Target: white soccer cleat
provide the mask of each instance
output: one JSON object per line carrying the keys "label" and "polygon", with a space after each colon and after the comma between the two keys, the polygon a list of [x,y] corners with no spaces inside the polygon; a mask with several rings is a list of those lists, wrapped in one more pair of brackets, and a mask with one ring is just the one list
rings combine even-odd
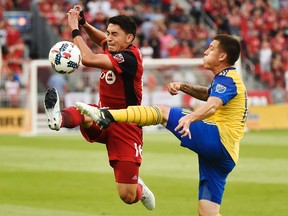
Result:
{"label": "white soccer cleat", "polygon": [[138,177],[138,184],[142,185],[142,194],[141,201],[144,206],[149,210],[153,210],[155,207],[155,197],[151,190],[148,188],[140,177]]}
{"label": "white soccer cleat", "polygon": [[101,129],[109,127],[110,123],[113,119],[113,117],[109,113],[107,109],[103,108],[100,109],[96,107],[80,102],[76,102],[76,108],[83,114],[90,116],[98,125]]}
{"label": "white soccer cleat", "polygon": [[45,112],[47,117],[48,123],[48,125],[51,130],[56,130],[57,132],[60,128],[62,121],[62,116],[60,111],[59,98],[57,90],[54,88],[48,88],[45,94],[44,104]]}

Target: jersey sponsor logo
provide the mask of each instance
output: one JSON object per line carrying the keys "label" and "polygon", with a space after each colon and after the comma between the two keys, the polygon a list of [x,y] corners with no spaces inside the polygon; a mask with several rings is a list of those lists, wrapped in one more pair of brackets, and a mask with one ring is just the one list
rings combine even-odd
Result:
{"label": "jersey sponsor logo", "polygon": [[116,80],[116,76],[114,72],[110,70],[106,72],[101,72],[100,77],[100,79],[105,79],[106,83],[109,84],[113,84]]}
{"label": "jersey sponsor logo", "polygon": [[221,84],[217,84],[216,87],[216,92],[220,93],[224,93],[226,91],[226,87]]}
{"label": "jersey sponsor logo", "polygon": [[123,63],[125,61],[123,56],[120,52],[119,54],[113,55],[113,58],[119,63]]}

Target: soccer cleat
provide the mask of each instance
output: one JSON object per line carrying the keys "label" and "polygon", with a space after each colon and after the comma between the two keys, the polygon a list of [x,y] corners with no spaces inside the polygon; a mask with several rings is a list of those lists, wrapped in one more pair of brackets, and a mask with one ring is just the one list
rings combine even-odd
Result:
{"label": "soccer cleat", "polygon": [[109,126],[111,121],[114,121],[113,117],[111,115],[108,111],[107,109],[103,108],[100,109],[89,105],[81,102],[76,102],[76,107],[80,112],[81,110],[81,114],[84,114],[90,116],[97,124],[101,129],[110,127]]}
{"label": "soccer cleat", "polygon": [[148,188],[140,177],[138,177],[138,185],[139,183],[142,187],[142,194],[141,201],[144,206],[149,210],[153,210],[155,207],[155,199],[154,195],[150,189]]}
{"label": "soccer cleat", "polygon": [[44,104],[45,112],[47,117],[48,123],[48,125],[51,130],[56,130],[57,132],[60,128],[62,121],[62,116],[60,111],[59,98],[57,90],[54,88],[48,88],[45,94]]}

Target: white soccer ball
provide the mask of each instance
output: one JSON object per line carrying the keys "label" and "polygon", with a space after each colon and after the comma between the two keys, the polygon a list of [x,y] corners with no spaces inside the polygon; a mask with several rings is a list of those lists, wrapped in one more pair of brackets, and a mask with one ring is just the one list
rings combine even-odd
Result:
{"label": "white soccer ball", "polygon": [[57,42],[54,46],[53,45],[49,52],[49,57],[48,57],[52,67],[57,73],[64,74],[69,74],[75,71],[80,65],[81,60],[82,58],[81,53],[79,49],[74,43],[67,41],[59,41],[61,42]]}

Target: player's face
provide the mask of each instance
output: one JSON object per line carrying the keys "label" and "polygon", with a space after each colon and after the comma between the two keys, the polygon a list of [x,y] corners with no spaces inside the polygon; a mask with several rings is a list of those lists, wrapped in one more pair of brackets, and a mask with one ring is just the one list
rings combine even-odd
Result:
{"label": "player's face", "polygon": [[223,54],[223,53],[219,48],[219,41],[215,40],[213,40],[206,51],[204,53],[204,66],[206,69],[214,71],[213,70],[213,69],[218,67],[221,63],[220,59]]}
{"label": "player's face", "polygon": [[125,49],[130,45],[132,41],[131,38],[132,34],[127,34],[121,29],[119,25],[112,24],[110,23],[107,28],[107,36],[108,50],[111,52],[116,52],[121,51]]}

